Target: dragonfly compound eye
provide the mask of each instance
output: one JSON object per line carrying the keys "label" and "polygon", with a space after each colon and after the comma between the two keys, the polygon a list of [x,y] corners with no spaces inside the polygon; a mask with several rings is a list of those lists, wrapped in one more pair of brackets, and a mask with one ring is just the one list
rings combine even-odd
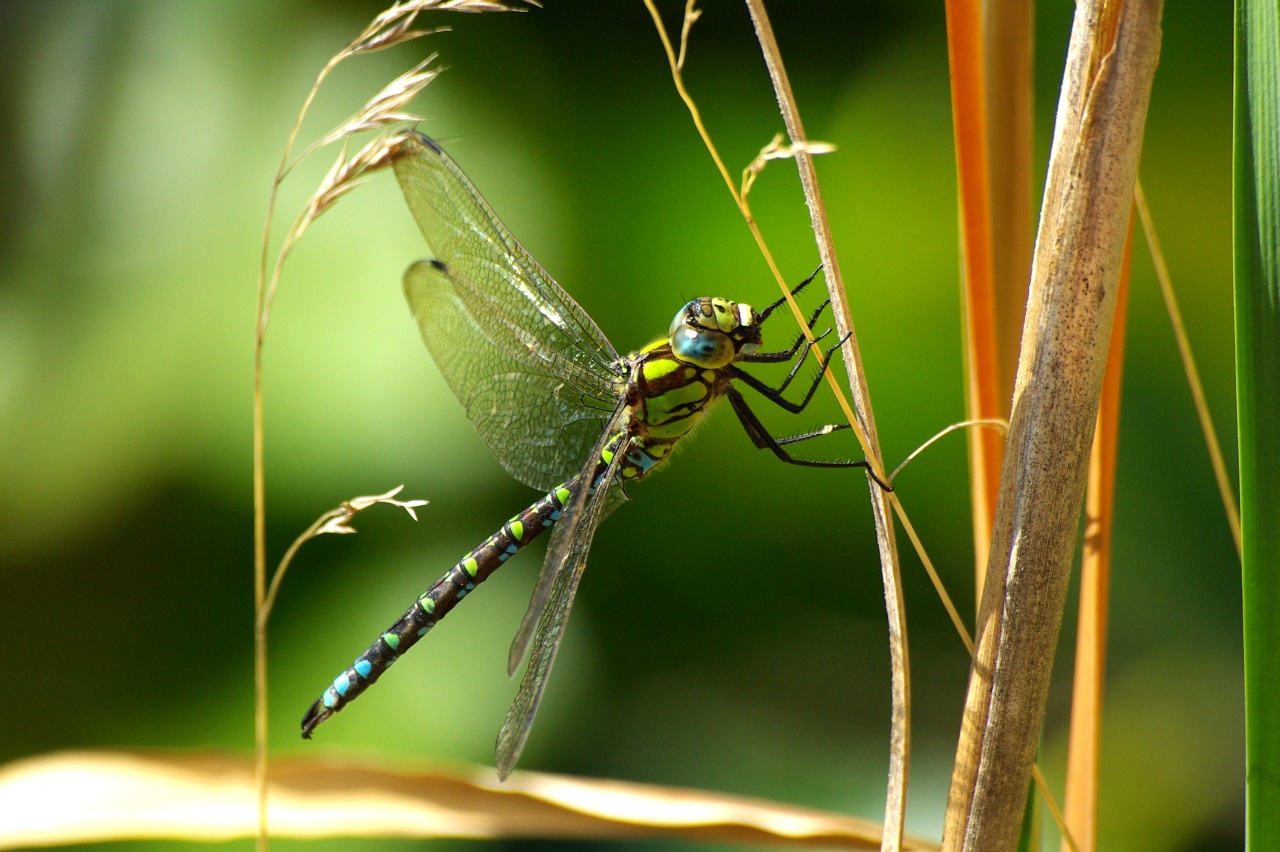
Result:
{"label": "dragonfly compound eye", "polygon": [[681,326],[689,324],[699,324],[702,316],[701,303],[705,299],[695,299],[685,304],[674,316],[668,328],[668,336],[674,337]]}
{"label": "dragonfly compound eye", "polygon": [[685,323],[677,326],[671,337],[671,347],[673,354],[680,360],[705,369],[717,369],[730,363],[737,354],[735,345],[728,335],[718,330],[702,328]]}

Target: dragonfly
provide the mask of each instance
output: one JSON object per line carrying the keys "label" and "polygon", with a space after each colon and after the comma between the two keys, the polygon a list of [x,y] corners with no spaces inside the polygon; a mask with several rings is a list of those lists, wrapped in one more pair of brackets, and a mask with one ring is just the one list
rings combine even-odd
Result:
{"label": "dragonfly", "polygon": [[[802,333],[788,350],[762,352],[762,325],[783,299],[758,312],[746,303],[707,297],[691,300],[677,312],[665,336],[621,358],[595,323],[515,239],[457,165],[432,138],[409,130],[395,146],[394,170],[408,206],[435,258],[413,263],[404,276],[404,291],[428,351],[485,444],[512,478],[546,493],[461,559],[412,604],[308,709],[301,724],[304,739],[373,684],[393,663],[504,563],[548,529],[555,529],[529,604],[509,650],[508,674],[513,676],[527,653],[529,662],[496,741],[496,764],[501,780],[511,774],[526,742],[558,651],[598,523],[628,499],[624,488],[660,467],[716,401],[725,396],[752,443],[787,463],[820,468],[863,468],[885,489],[867,461],[793,458],[785,446],[849,426],[830,426],[778,440],[769,433],[736,386],[738,382],[789,413],[803,412],[819,385],[820,369],[798,403],[783,397],[809,351],[831,330],[811,340]],[[776,389],[740,368],[739,363],[790,363],[792,368]],[[811,331],[827,301],[808,320]],[[840,347],[839,342],[825,351],[824,363]],[[798,294],[818,270],[792,291]]]}

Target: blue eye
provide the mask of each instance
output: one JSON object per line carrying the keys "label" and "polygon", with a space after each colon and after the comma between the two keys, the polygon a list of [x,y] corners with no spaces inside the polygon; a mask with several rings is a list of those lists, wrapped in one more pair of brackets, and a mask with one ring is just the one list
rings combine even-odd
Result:
{"label": "blue eye", "polygon": [[715,369],[730,363],[736,355],[732,341],[723,332],[698,328],[682,323],[676,326],[670,338],[673,354],[680,360],[705,368]]}

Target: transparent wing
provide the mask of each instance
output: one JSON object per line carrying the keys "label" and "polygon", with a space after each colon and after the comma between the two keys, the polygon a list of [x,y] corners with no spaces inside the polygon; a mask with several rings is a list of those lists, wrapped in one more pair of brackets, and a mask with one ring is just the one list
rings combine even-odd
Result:
{"label": "transparent wing", "polygon": [[486,445],[513,478],[546,492],[568,478],[581,464],[618,401],[613,387],[552,351],[540,348],[537,339],[511,319],[499,316],[487,294],[456,268],[441,268],[430,260],[411,265],[405,276],[405,291],[430,354]]}
{"label": "transparent wing", "polygon": [[[517,663],[526,645],[530,647],[529,661],[517,693],[498,736],[496,747],[496,763],[500,779],[505,779],[514,768],[527,739],[564,633],[564,628],[582,575],[595,530],[603,517],[621,502],[611,496],[611,485],[628,449],[630,437],[625,435],[615,448],[612,460],[599,477],[594,491],[589,487],[598,465],[590,464],[584,468],[577,490],[554,532],[538,587],[512,648]],[[545,597],[540,601],[538,592],[545,587]],[[599,460],[598,450],[590,458]],[[601,450],[606,439],[602,435]],[[614,434],[611,428],[604,435]]]}
{"label": "transparent wing", "polygon": [[394,167],[406,201],[437,260],[415,263],[405,275],[405,292],[428,349],[486,444],[513,477],[539,489],[551,489],[576,471],[618,401],[622,379],[616,372],[617,354],[597,326],[514,239],[458,167],[431,139],[414,133],[403,142]]}

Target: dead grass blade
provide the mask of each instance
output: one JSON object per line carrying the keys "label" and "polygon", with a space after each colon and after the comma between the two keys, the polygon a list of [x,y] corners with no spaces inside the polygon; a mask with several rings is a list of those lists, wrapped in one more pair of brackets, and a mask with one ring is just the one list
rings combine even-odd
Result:
{"label": "dead grass blade", "polygon": [[[996,422],[1007,416],[1031,263],[1032,47],[1031,6],[1016,0],[947,0],[946,11],[960,216],[966,408],[972,422]],[[981,599],[1004,458],[1005,432],[971,429],[968,434],[972,523],[975,564],[975,609]],[[1036,765],[1031,776],[1064,837],[1070,838],[1060,807]],[[974,644],[944,597],[961,637],[972,656]]]}
{"label": "dead grass blade", "polygon": [[[270,774],[270,819],[273,836],[297,838],[329,837],[634,839],[671,838],[687,841],[814,848],[873,849],[879,846],[880,827],[866,820],[713,792],[524,772],[499,785],[491,768],[460,768],[410,772],[367,761],[277,761]],[[123,752],[61,752],[15,762],[0,768],[0,849],[133,839],[158,839],[215,842],[253,836],[257,826],[253,765],[248,760],[219,753],[173,755]],[[908,838],[906,850],[935,850],[937,845],[921,838]]]}
{"label": "dead grass blade", "polygon": [[1150,91],[1160,44],[1161,0],[1094,0],[1077,5],[1042,211],[1006,456],[997,510],[990,560],[976,633],[976,648],[944,830],[944,849],[1013,849],[1023,818],[1026,785],[1038,745],[1087,472],[1086,446],[1090,443],[1096,419]]}
{"label": "dead grass blade", "polygon": [[[825,373],[878,476],[883,479],[884,466],[875,425],[870,396],[825,205],[811,155],[805,149],[808,139],[777,42],[762,0],[746,0],[789,138],[796,149],[794,155],[819,252],[824,267],[838,334],[845,335],[843,354],[853,402],[852,412],[830,370]],[[879,552],[886,609],[891,665],[891,722],[884,825],[880,848],[888,852],[902,848],[910,762],[910,672],[905,603],[901,583],[901,571],[890,507],[903,511],[896,496],[869,482],[870,499]],[[801,316],[793,304],[798,321]]]}

